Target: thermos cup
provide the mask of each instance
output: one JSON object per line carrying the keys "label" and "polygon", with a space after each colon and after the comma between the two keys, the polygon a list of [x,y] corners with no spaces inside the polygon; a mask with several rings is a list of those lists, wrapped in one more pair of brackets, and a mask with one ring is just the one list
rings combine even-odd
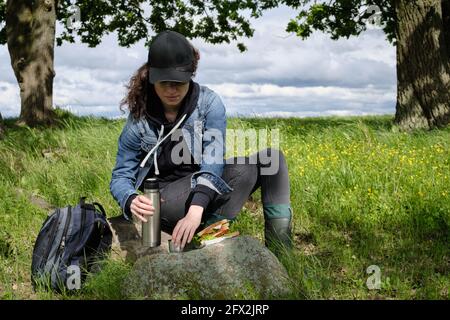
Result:
{"label": "thermos cup", "polygon": [[150,199],[155,210],[152,216],[146,216],[147,222],[142,222],[142,245],[146,247],[155,247],[160,246],[161,242],[161,232],[160,225],[161,227],[160,214],[160,197],[159,186],[157,178],[149,178],[144,181],[144,195],[149,199]]}

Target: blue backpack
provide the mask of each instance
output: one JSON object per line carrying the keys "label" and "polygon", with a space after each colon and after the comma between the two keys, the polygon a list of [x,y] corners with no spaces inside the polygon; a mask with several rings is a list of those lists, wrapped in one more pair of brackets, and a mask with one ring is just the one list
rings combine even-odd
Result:
{"label": "blue backpack", "polygon": [[82,197],[75,207],[69,206],[57,209],[45,220],[36,240],[33,251],[31,277],[34,289],[39,285],[45,289],[49,288],[59,292],[76,289],[80,289],[82,281],[97,261],[103,257],[111,249],[112,235],[103,207],[95,202],[91,204],[85,203],[86,197]]}

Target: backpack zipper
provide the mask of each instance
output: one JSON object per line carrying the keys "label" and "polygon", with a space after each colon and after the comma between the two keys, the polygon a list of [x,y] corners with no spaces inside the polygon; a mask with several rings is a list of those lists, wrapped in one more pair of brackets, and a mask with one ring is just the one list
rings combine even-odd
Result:
{"label": "backpack zipper", "polygon": [[83,239],[82,238],[86,216],[86,210],[84,206],[82,206],[81,209],[81,222],[80,229],[81,229],[80,231],[79,240]]}
{"label": "backpack zipper", "polygon": [[50,236],[51,242],[48,243],[45,254],[44,253],[43,258],[41,261],[40,267],[42,266],[42,262],[46,263],[46,261],[52,248],[52,245],[51,245],[54,240],[56,231],[59,224],[58,222],[60,218],[59,216],[60,214],[60,207],[59,209],[58,207],[57,212],[58,217],[56,223],[53,224],[52,229],[50,233]]}
{"label": "backpack zipper", "polygon": [[[84,226],[86,218],[86,209],[84,206],[80,206],[81,210],[81,218],[80,227],[79,240],[75,249],[78,249],[82,240],[82,236],[84,232]],[[75,254],[77,254],[77,251],[74,250],[69,256],[68,259],[69,264]]]}
{"label": "backpack zipper", "polygon": [[56,256],[59,256],[61,252],[65,247],[66,234],[70,223],[72,210],[71,211],[71,206],[68,206],[68,212],[62,236]]}

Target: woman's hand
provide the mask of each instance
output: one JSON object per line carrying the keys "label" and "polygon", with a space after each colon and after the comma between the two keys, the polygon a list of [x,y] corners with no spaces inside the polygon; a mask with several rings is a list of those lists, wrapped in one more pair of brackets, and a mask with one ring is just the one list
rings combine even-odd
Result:
{"label": "woman's hand", "polygon": [[143,195],[139,195],[133,199],[130,206],[130,210],[133,215],[143,222],[147,222],[146,216],[152,216],[155,210],[150,199]]}
{"label": "woman's hand", "polygon": [[186,243],[190,243],[197,229],[200,225],[203,212],[203,207],[196,205],[191,205],[188,212],[185,217],[178,221],[172,234],[172,242],[182,250]]}

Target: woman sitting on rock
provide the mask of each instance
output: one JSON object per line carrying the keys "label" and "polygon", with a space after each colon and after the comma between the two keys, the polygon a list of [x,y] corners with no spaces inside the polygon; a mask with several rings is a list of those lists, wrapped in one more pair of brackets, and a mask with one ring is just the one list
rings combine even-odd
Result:
{"label": "woman sitting on rock", "polygon": [[[260,186],[265,222],[265,235],[266,245],[273,241],[282,242],[286,247],[291,247],[291,226],[292,214],[288,170],[282,151],[270,148],[260,151],[248,157],[235,158],[224,160],[225,150],[226,115],[224,106],[219,96],[214,91],[193,81],[199,60],[199,53],[182,34],[171,31],[164,31],[156,36],[150,46],[147,63],[140,67],[130,81],[128,92],[121,105],[127,105],[130,113],[118,141],[118,150],[109,190],[122,209],[126,219],[130,220],[132,216],[143,221],[153,213],[154,209],[150,200],[137,192],[143,189],[143,180],[152,177],[158,177],[162,201],[161,206],[161,225],[163,230],[172,234],[172,242],[182,248],[191,241],[202,222],[207,225],[221,219],[233,220],[240,211],[251,194]],[[269,174],[263,172],[275,164],[278,170]],[[261,161],[268,158],[272,161]]]}

